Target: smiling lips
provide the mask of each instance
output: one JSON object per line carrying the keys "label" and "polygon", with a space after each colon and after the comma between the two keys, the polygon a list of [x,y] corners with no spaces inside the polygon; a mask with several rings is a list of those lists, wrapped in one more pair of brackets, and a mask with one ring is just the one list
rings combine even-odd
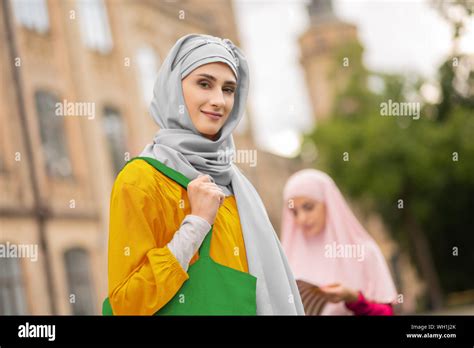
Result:
{"label": "smiling lips", "polygon": [[223,115],[221,113],[211,112],[201,110],[201,112],[210,118],[214,120],[216,120],[220,119]]}

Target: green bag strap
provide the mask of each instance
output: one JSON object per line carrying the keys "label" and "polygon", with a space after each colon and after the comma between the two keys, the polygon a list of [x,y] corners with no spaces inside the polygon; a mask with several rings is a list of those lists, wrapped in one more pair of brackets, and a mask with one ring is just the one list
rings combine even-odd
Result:
{"label": "green bag strap", "polygon": [[206,258],[210,258],[210,251],[211,237],[213,229],[213,225],[212,224],[211,229],[206,236],[199,249],[199,256],[202,257]]}
{"label": "green bag strap", "polygon": [[177,171],[165,165],[159,161],[153,158],[149,157],[136,157],[128,161],[127,164],[134,160],[139,159],[146,161],[148,163],[166,176],[173,180],[179,184],[187,190],[188,185],[191,180],[184,175]]}
{"label": "green bag strap", "polygon": [[[153,158],[149,157],[135,157],[128,161],[127,164],[134,160],[139,159],[144,160],[160,172],[171,179],[176,182],[180,185],[187,190],[188,185],[191,180],[184,175],[177,171],[165,165],[159,161]],[[211,237],[213,229],[213,224],[210,231],[209,231],[199,249],[199,253],[200,257],[210,258],[210,249]]]}

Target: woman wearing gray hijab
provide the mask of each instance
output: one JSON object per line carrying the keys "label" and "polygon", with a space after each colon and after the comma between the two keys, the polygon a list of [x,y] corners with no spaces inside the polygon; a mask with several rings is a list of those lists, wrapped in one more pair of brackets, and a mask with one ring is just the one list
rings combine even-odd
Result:
{"label": "woman wearing gray hijab", "polygon": [[103,314],[178,315],[305,315],[295,280],[259,195],[251,184],[231,161],[230,151],[235,151],[232,133],[243,116],[249,88],[249,74],[247,62],[241,50],[229,40],[206,35],[191,34],[178,39],[160,68],[149,113],[160,127],[153,140],[139,156],[128,162],[116,178],[111,198],[109,241],[109,296],[104,303]]}

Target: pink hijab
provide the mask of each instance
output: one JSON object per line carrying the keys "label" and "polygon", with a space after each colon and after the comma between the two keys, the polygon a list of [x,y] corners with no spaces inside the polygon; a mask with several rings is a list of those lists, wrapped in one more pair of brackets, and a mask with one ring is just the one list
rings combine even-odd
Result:
{"label": "pink hijab", "polygon": [[[284,200],[285,204],[282,216],[282,227],[281,242],[296,279],[300,279],[321,286],[338,283],[355,290],[361,290],[365,297],[369,300],[381,303],[393,303],[396,299],[397,293],[391,276],[383,255],[376,243],[359,222],[352,212],[333,180],[326,174],[320,171],[312,169],[306,169],[293,174],[287,182],[284,191]],[[326,206],[326,221],[325,228],[317,235],[308,237],[297,227],[291,209],[291,199],[297,197],[305,197],[324,202]],[[342,302],[337,304],[328,303],[321,314],[325,315],[349,315],[353,313]]]}

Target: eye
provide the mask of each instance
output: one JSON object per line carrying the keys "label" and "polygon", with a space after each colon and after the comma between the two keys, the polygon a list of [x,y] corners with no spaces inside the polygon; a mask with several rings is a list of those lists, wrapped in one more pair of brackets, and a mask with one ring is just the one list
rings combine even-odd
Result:
{"label": "eye", "polygon": [[314,208],[314,204],[310,203],[307,203],[303,205],[303,209],[306,211],[310,211]]}
{"label": "eye", "polygon": [[231,88],[225,88],[223,89],[226,93],[231,94],[235,93],[235,89]]}
{"label": "eye", "polygon": [[204,88],[208,88],[210,87],[210,83],[209,85],[208,81],[202,80],[198,82],[199,85]]}

